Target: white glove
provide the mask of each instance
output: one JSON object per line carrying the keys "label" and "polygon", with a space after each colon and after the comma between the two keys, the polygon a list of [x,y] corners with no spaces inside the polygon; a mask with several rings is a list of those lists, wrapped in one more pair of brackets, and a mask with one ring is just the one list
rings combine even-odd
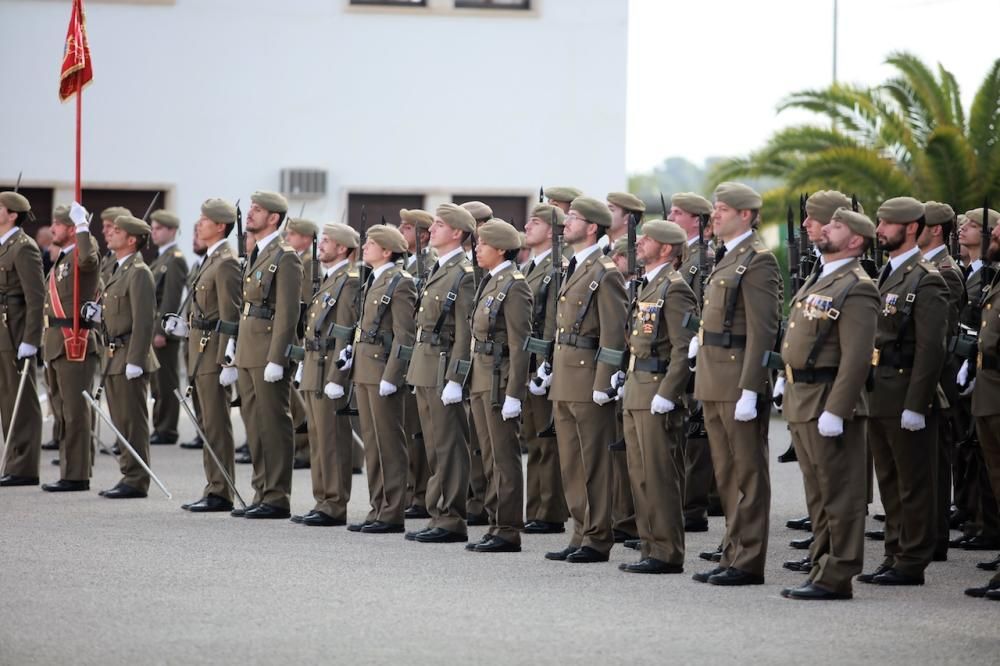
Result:
{"label": "white glove", "polygon": [[901,416],[901,426],[904,430],[915,431],[923,430],[926,426],[925,417],[923,414],[917,413],[905,408]]}
{"label": "white glove", "polygon": [[536,375],[542,382],[542,388],[547,389],[551,386],[552,380],[552,376],[551,369],[548,365],[548,363],[544,363],[538,367]]}
{"label": "white glove", "polygon": [[593,402],[599,405],[604,405],[614,400],[614,398],[606,393],[602,391],[594,391],[592,396]]}
{"label": "white glove", "polygon": [[103,308],[101,304],[93,301],[86,301],[81,307],[81,317],[85,320],[94,323],[101,323],[102,319],[102,314]]}
{"label": "white glove", "polygon": [[824,437],[836,437],[843,434],[843,418],[824,410],[819,417],[818,422],[818,430],[820,435]]}
{"label": "white glove", "polygon": [[449,380],[443,389],[441,396],[442,403],[447,406],[461,402],[463,397],[463,390],[462,385],[455,381]]}
{"label": "white glove", "polygon": [[956,377],[957,384],[960,386],[965,386],[968,382],[969,368],[969,364],[968,360],[965,360],[959,370]]}
{"label": "white glove", "polygon": [[279,382],[283,378],[285,369],[283,366],[273,362],[269,362],[265,367],[264,372],[264,380],[269,383]]}
{"label": "white glove", "polygon": [[744,389],[741,396],[736,405],[734,414],[734,418],[738,421],[744,422],[751,421],[757,418],[757,407],[756,409],[757,396],[756,392]]}
{"label": "white glove", "polygon": [[77,202],[74,201],[71,205],[69,215],[70,219],[74,224],[77,232],[85,231],[89,231],[89,213],[84,207]]}
{"label": "white glove", "polygon": [[339,361],[337,364],[338,368],[343,371],[349,370],[353,364],[353,345],[347,345],[340,353],[338,357]]}
{"label": "white glove", "polygon": [[668,399],[664,398],[657,394],[652,399],[650,407],[651,414],[666,414],[674,410],[676,406],[674,402]]}
{"label": "white glove", "polygon": [[380,380],[379,389],[379,395],[382,397],[386,397],[391,395],[397,392],[398,388],[397,386],[389,382],[384,380]]}
{"label": "white glove", "polygon": [[230,338],[227,344],[224,356],[224,360],[227,365],[232,365],[235,359],[236,351],[236,338]]}
{"label": "white glove", "polygon": [[28,343],[22,342],[18,345],[17,355],[17,359],[20,360],[29,357],[33,356],[38,352],[38,348]]}
{"label": "white glove", "polygon": [[139,366],[132,364],[126,364],[125,373],[127,379],[132,380],[137,378],[143,375],[143,369]]}
{"label": "white glove", "polygon": [[619,370],[612,375],[610,381],[611,387],[617,389],[625,384],[626,376],[624,372]]}
{"label": "white glove", "polygon": [[219,383],[222,386],[227,387],[235,383],[238,378],[238,370],[234,367],[225,367],[220,370]]}
{"label": "white glove", "polygon": [[293,381],[296,387],[300,385],[302,380],[304,368],[304,363],[299,362],[294,376]]}
{"label": "white glove", "polygon": [[784,395],[785,392],[786,380],[784,376],[779,376],[776,381],[772,393],[772,397],[776,399]]}
{"label": "white glove", "polygon": [[698,351],[700,347],[700,342],[698,336],[693,336],[689,344],[688,353],[688,359],[694,359],[697,355]]}
{"label": "white glove", "polygon": [[501,411],[502,418],[506,421],[518,417],[521,413],[522,409],[521,400],[506,395]]}
{"label": "white glove", "polygon": [[328,382],[324,388],[324,393],[328,399],[335,400],[341,398],[345,395],[345,389],[340,385],[333,382]]}
{"label": "white glove", "polygon": [[969,384],[967,388],[963,390],[960,394],[961,397],[966,397],[972,394],[974,390],[976,383],[976,379],[977,378],[973,377]]}
{"label": "white glove", "polygon": [[528,385],[528,389],[531,394],[537,396],[543,396],[547,394],[547,390],[544,385],[538,385],[533,381],[529,381]]}
{"label": "white glove", "polygon": [[169,314],[165,316],[162,326],[165,333],[181,338],[187,338],[190,330],[185,320],[179,315]]}

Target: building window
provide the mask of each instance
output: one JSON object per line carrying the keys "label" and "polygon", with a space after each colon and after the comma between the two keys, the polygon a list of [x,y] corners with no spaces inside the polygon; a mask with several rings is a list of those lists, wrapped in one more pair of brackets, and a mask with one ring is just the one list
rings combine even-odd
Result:
{"label": "building window", "polygon": [[518,9],[529,10],[531,4],[530,0],[455,0],[455,8],[496,9]]}
{"label": "building window", "polygon": [[404,6],[408,7],[413,6],[417,7],[426,6],[427,2],[426,0],[350,0],[350,5],[373,6]]}

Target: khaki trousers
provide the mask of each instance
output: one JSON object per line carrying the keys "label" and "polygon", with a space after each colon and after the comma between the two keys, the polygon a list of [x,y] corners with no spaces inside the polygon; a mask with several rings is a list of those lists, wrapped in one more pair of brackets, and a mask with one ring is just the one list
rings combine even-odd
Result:
{"label": "khaki trousers", "polygon": [[[468,422],[464,406],[460,403],[445,406],[441,401],[438,387],[416,387],[415,403],[419,410],[419,417],[430,474],[426,487],[426,507],[431,517],[427,527],[437,527],[461,534],[467,534],[466,520],[466,505],[469,482]],[[420,448],[419,454],[424,456],[424,449]],[[410,469],[412,473],[414,467],[411,460]]]}
{"label": "khaki trousers", "polygon": [[474,420],[471,412],[471,408],[467,406],[467,418],[469,425],[469,454],[470,458],[469,477],[469,487],[466,508],[468,516],[481,516],[485,511],[486,482],[482,457],[481,447]]}
{"label": "khaki trousers", "polygon": [[428,482],[432,472],[429,466],[429,453],[426,449],[428,437],[423,429],[421,411],[417,403],[417,396],[410,391],[409,387],[404,387],[405,397],[404,432],[405,430],[408,452],[407,499],[407,506],[425,507],[427,503]]}
{"label": "khaki trousers", "polygon": [[[199,424],[207,439],[203,444],[204,449],[210,447],[223,464],[231,479],[235,479],[234,458],[234,438],[230,413],[229,389],[219,384],[219,372],[199,375],[195,378],[195,389],[192,396],[198,407]],[[203,450],[203,465],[207,482],[202,496],[211,494],[233,502],[233,495],[223,475],[207,450]]]}
{"label": "khaki trousers", "polygon": [[[147,397],[149,378],[144,374],[136,379],[128,380],[124,374],[107,375],[105,384],[108,409],[112,420],[116,427],[132,446],[144,462],[149,466],[150,456],[150,444],[149,415]],[[142,491],[148,491],[150,480],[149,476],[127,449],[121,445],[121,453],[117,456],[122,476],[121,483]]]}
{"label": "khaki trousers", "polygon": [[310,440],[307,426],[304,432],[300,432],[307,423],[306,398],[302,392],[292,386],[289,400],[290,412],[293,428],[293,439],[294,445],[293,458],[297,460],[310,460]]}
{"label": "khaki trousers", "polygon": [[[636,508],[633,497],[628,465],[627,451],[611,451],[612,473],[612,527],[614,531],[622,532],[632,538],[637,535],[636,518]],[[608,441],[609,445],[624,439],[623,415],[620,402],[616,402],[616,427],[614,437]]]}
{"label": "khaki trousers", "polygon": [[375,384],[355,384],[355,389],[365,452],[369,491],[370,510],[366,517],[366,521],[379,521],[394,525],[402,525],[404,521],[406,478],[408,466],[407,453],[403,423],[404,396],[401,390],[384,397],[379,395],[379,386]]}
{"label": "khaki trousers", "polygon": [[345,520],[352,487],[352,449],[354,445],[350,419],[348,415],[338,415],[337,411],[348,406],[347,396],[332,401],[320,392],[303,392],[308,419],[310,450],[310,469],[313,497],[315,501],[314,509],[338,520]]}
{"label": "khaki trousers", "polygon": [[565,523],[569,515],[561,478],[558,444],[554,437],[543,438],[536,435],[549,426],[552,416],[552,403],[544,396],[536,396],[529,393],[523,403],[522,423],[521,432],[527,451],[526,476],[526,500],[525,515],[526,521],[538,520],[558,524]]}
{"label": "khaki trousers", "polygon": [[176,438],[178,434],[178,425],[180,405],[173,391],[180,387],[179,360],[180,341],[168,338],[166,346],[162,348],[154,348],[153,350],[160,367],[150,377],[150,389],[154,403],[153,408],[153,431],[167,438]]}
{"label": "khaki trousers", "polygon": [[92,424],[92,409],[82,396],[82,391],[93,392],[93,381],[99,365],[98,357],[94,354],[88,354],[83,362],[70,362],[63,356],[49,362],[46,374],[50,397],[55,396],[54,405],[59,405],[60,419],[63,424],[63,431],[59,440],[60,479],[81,481],[90,479],[93,465]]}
{"label": "khaki trousers", "polygon": [[27,477],[39,477],[42,418],[36,383],[37,361],[34,356],[28,361],[27,377],[12,432],[11,428],[13,409],[25,360],[18,361],[15,352],[1,352],[0,357],[0,385],[3,389],[0,398],[0,412],[7,444],[5,460],[0,461],[0,474],[6,474]]}
{"label": "khaki trousers", "polygon": [[480,441],[486,484],[485,507],[490,521],[489,534],[519,545],[523,526],[523,508],[524,486],[518,432],[518,419],[503,420],[500,407],[492,405],[490,392],[471,394],[470,404]]}
{"label": "khaki trousers", "polygon": [[254,490],[253,504],[264,503],[280,509],[289,509],[289,498],[292,483],[293,427],[289,409],[290,391],[290,374],[287,367],[281,380],[272,383],[264,381],[264,368],[238,368],[238,383],[241,405],[253,467],[252,486]]}

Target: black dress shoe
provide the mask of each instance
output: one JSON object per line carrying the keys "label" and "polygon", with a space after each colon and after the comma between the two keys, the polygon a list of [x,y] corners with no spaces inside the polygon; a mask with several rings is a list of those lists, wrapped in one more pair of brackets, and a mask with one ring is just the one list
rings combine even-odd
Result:
{"label": "black dress shoe", "polygon": [[577,550],[578,548],[574,546],[569,546],[559,551],[547,552],[544,557],[549,560],[556,561],[565,561],[569,555]]}
{"label": "black dress shoe", "polygon": [[724,512],[722,508],[721,503],[710,503],[707,512],[709,517],[724,517]]}
{"label": "black dress shoe", "polygon": [[252,460],[249,453],[246,453],[235,456],[234,462],[238,464],[252,464]]}
{"label": "black dress shoe", "polygon": [[764,584],[764,580],[763,576],[756,575],[730,567],[723,572],[713,575],[708,578],[708,583],[715,585],[726,586],[735,586],[758,585]]}
{"label": "black dress shoe", "polygon": [[346,520],[341,518],[335,518],[321,511],[314,511],[303,517],[302,524],[309,526],[342,526],[346,524]]}
{"label": "black dress shoe", "polygon": [[29,486],[34,486],[39,484],[39,477],[32,477],[13,475],[8,474],[0,477],[0,487]]}
{"label": "black dress shoe", "polygon": [[289,509],[285,509],[264,503],[261,503],[255,507],[247,509],[244,517],[248,519],[287,519],[291,516]]}
{"label": "black dress shoe", "polygon": [[981,536],[973,536],[962,544],[961,547],[964,550],[995,550],[1000,549],[1000,541],[992,538]]}
{"label": "black dress shoe", "polygon": [[790,541],[789,545],[794,549],[803,550],[808,550],[813,543],[815,537],[811,536],[801,539],[797,539]]}
{"label": "black dress shoe", "polygon": [[1000,554],[992,560],[983,562],[977,563],[976,567],[983,570],[992,571],[996,571],[1000,566]]}
{"label": "black dress shoe", "polygon": [[697,573],[692,576],[692,579],[698,582],[703,583],[707,583],[711,577],[725,572],[727,570],[722,567],[718,567],[709,571]]}
{"label": "black dress shoe", "polygon": [[523,532],[531,534],[552,534],[565,532],[565,525],[561,523],[538,520],[532,520],[524,525]]}
{"label": "black dress shoe", "polygon": [[55,458],[51,460],[51,464],[54,466],[60,466],[60,460],[59,458]]}
{"label": "black dress shoe", "polygon": [[607,562],[610,556],[606,553],[602,553],[588,546],[583,546],[566,556],[566,561],[572,563],[588,563]]}
{"label": "black dress shoe", "polygon": [[651,557],[642,560],[636,563],[626,564],[622,564],[619,569],[628,573],[649,574],[678,574],[683,573],[683,565],[670,563]]}
{"label": "black dress shoe", "polygon": [[347,530],[353,532],[362,532],[363,528],[368,526],[374,524],[375,521],[370,521],[366,520],[361,523],[352,523],[347,525]]}
{"label": "black dress shoe", "polygon": [[878,585],[895,586],[910,586],[923,585],[925,581],[923,574],[915,575],[910,575],[902,573],[894,568],[890,568],[889,570],[874,577],[872,582]]}
{"label": "black dress shoe", "polygon": [[177,435],[169,436],[154,432],[150,438],[150,445],[172,445],[176,443],[178,438]]}
{"label": "black dress shoe", "polygon": [[98,447],[99,452],[104,455],[112,455],[117,456],[121,455],[121,450],[118,444],[113,445],[110,449],[108,449],[99,444]]}
{"label": "black dress shoe", "polygon": [[42,444],[41,447],[42,450],[59,450],[59,443],[57,440],[53,439]]}
{"label": "black dress shoe", "polygon": [[699,553],[699,558],[708,561],[720,561],[721,558],[722,548],[721,544],[716,550],[710,551],[706,551]]}
{"label": "black dress shoe", "polygon": [[244,444],[234,450],[234,453],[238,455],[241,454],[249,454],[250,450],[249,449],[248,443],[245,442]]}
{"label": "black dress shoe", "polygon": [[42,485],[42,490],[49,492],[64,492],[87,491],[90,489],[90,485],[89,480],[67,480],[61,479],[56,482]]}
{"label": "black dress shoe", "polygon": [[424,527],[423,529],[406,532],[404,535],[404,539],[408,541],[416,541],[416,537],[417,535],[431,530],[432,528],[428,527]]}
{"label": "black dress shoe", "polygon": [[293,458],[293,469],[309,469],[311,465],[310,461],[299,458]]}
{"label": "black dress shoe", "polygon": [[490,534],[486,534],[477,542],[470,542],[465,545],[465,550],[470,551],[475,551],[476,547],[480,545],[484,545],[490,542],[494,537]]}
{"label": "black dress shoe", "polygon": [[405,530],[403,524],[393,524],[380,521],[375,521],[367,525],[362,527],[360,532],[368,534],[380,534],[403,533]]}
{"label": "black dress shoe", "polygon": [[468,541],[467,535],[454,532],[439,527],[435,527],[415,534],[414,540],[421,543],[463,543]]}
{"label": "black dress shoe", "polygon": [[246,512],[252,510],[260,505],[253,503],[245,507],[247,508],[235,508],[229,513],[233,517],[245,517]]}
{"label": "black dress shoe", "polygon": [[995,601],[1000,601],[1000,590],[994,589],[986,592],[985,597],[987,599]]}
{"label": "black dress shoe", "polygon": [[621,530],[614,529],[613,532],[614,543],[623,543],[628,540],[636,539],[637,537]]}
{"label": "black dress shoe", "polygon": [[961,527],[971,516],[965,511],[956,509],[951,512],[949,516],[949,528],[953,530],[961,529]]}
{"label": "black dress shoe", "polygon": [[812,527],[810,517],[806,516],[797,519],[793,519],[786,522],[786,525],[789,529],[807,531],[811,531]]}
{"label": "black dress shoe", "polygon": [[949,541],[949,547],[954,548],[962,548],[966,542],[967,542],[975,537],[972,535],[967,534],[963,534],[950,540]]}
{"label": "black dress shoe", "polygon": [[298,425],[294,429],[294,434],[308,434],[308,421],[304,421]]}
{"label": "black dress shoe", "polygon": [[789,570],[801,573],[808,573],[811,571],[813,564],[809,556],[803,558],[798,560],[792,560],[784,562],[782,566]]}
{"label": "black dress shoe", "polygon": [[875,577],[883,574],[890,570],[891,566],[884,564],[880,564],[873,572],[865,574],[861,574],[857,576],[857,581],[862,583],[873,584]]}
{"label": "black dress shoe", "polygon": [[186,449],[190,449],[194,450],[203,448],[204,442],[200,435],[196,435],[194,439],[190,441],[180,443],[180,448]]}
{"label": "black dress shoe", "polygon": [[816,585],[812,582],[808,582],[797,588],[787,588],[781,591],[781,596],[789,599],[812,600],[845,600],[854,598],[852,593],[840,593],[831,591]]}
{"label": "black dress shoe", "polygon": [[311,510],[305,514],[298,515],[294,514],[290,516],[290,521],[297,524],[301,524],[307,515],[308,516],[315,512]]}
{"label": "black dress shoe", "polygon": [[631,539],[623,543],[624,547],[634,550],[641,550],[641,539]]}
{"label": "black dress shoe", "polygon": [[466,524],[469,526],[484,526],[489,524],[489,519],[488,515],[485,511],[479,514],[471,514],[466,517]]}
{"label": "black dress shoe", "polygon": [[113,488],[100,492],[102,496],[109,499],[118,499],[143,498],[147,497],[147,492],[134,488],[123,483],[120,483]]}
{"label": "black dress shoe", "polygon": [[707,532],[709,527],[707,519],[702,520],[685,520],[684,525],[684,531],[693,533],[698,532]]}
{"label": "black dress shoe", "polygon": [[937,549],[933,552],[932,557],[932,561],[937,562],[944,562],[948,560],[948,552],[947,547],[943,549]]}
{"label": "black dress shoe", "polygon": [[474,549],[474,552],[481,553],[508,553],[521,552],[521,545],[517,544],[497,536],[493,536],[491,540],[485,543],[477,544]]}
{"label": "black dress shoe", "polygon": [[430,515],[425,507],[415,505],[411,505],[404,510],[404,519],[426,519],[430,518]]}
{"label": "black dress shoe", "polygon": [[990,590],[994,590],[1000,588],[1000,583],[995,583],[991,580],[986,586],[969,588],[964,591],[965,595],[976,598],[983,598]]}
{"label": "black dress shoe", "polygon": [[214,495],[210,494],[205,497],[193,503],[182,505],[182,508],[191,512],[228,512],[233,510],[233,502]]}
{"label": "black dress shoe", "polygon": [[865,532],[865,537],[871,540],[876,541],[885,541],[885,530],[870,530]]}
{"label": "black dress shoe", "polygon": [[794,449],[793,445],[790,444],[787,450],[783,453],[778,456],[777,459],[779,463],[797,462],[797,455]]}

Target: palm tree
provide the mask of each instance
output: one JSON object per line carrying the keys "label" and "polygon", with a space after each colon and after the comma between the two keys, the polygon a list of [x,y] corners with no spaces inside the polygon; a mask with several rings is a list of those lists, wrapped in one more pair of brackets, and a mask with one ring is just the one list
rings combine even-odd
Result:
{"label": "palm tree", "polygon": [[959,213],[982,204],[984,196],[1000,203],[1000,58],[993,63],[967,114],[962,106],[955,76],[939,64],[937,74],[912,54],[895,51],[885,61],[898,71],[898,75],[873,88],[836,84],[822,90],[808,90],[794,93],[780,103],[779,109],[804,109],[827,117],[829,125],[798,125],[776,132],[763,147],[748,156],[720,162],[709,175],[712,182],[750,177],[777,177],[785,185],[765,194],[764,221],[775,222],[775,215],[800,192],[831,188],[857,195],[871,212],[883,199],[904,195],[949,203]]}

